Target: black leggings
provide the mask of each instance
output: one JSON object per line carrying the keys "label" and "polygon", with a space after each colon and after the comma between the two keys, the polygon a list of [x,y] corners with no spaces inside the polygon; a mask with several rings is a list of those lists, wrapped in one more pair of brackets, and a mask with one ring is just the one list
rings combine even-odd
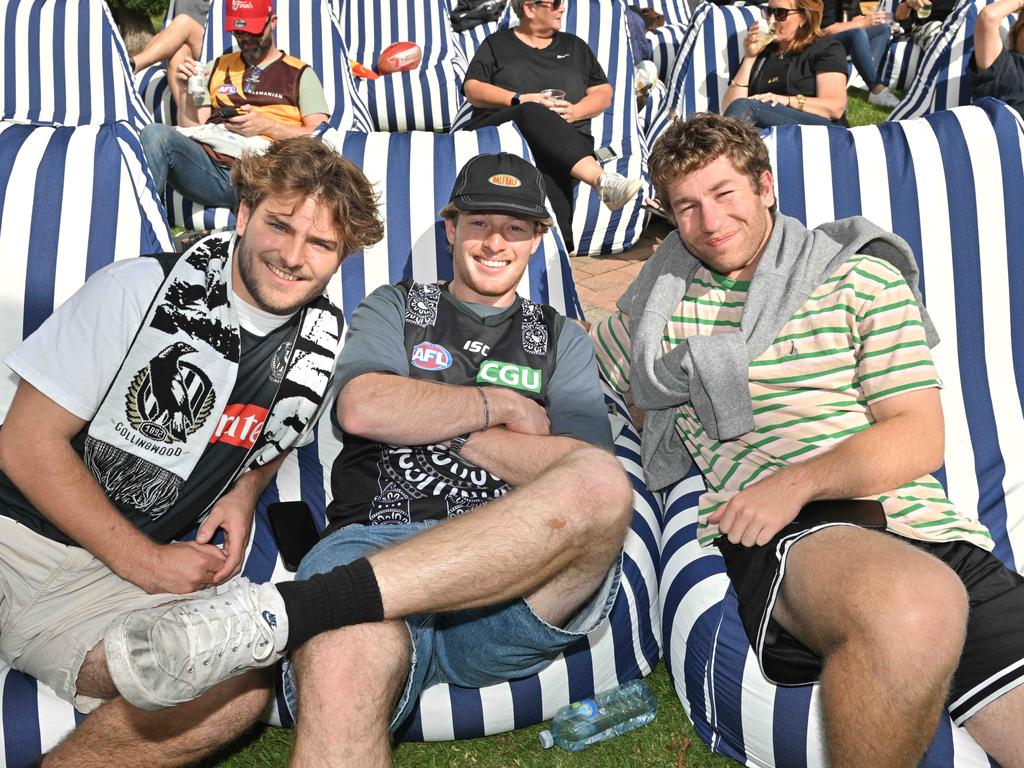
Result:
{"label": "black leggings", "polygon": [[527,142],[544,179],[547,193],[564,240],[569,251],[574,250],[574,239],[572,229],[572,201],[576,181],[570,174],[572,167],[583,158],[594,156],[592,137],[582,133],[558,114],[539,103],[529,102],[499,110],[480,119],[471,121],[468,128],[475,129],[487,126],[495,126],[511,121],[515,123]]}

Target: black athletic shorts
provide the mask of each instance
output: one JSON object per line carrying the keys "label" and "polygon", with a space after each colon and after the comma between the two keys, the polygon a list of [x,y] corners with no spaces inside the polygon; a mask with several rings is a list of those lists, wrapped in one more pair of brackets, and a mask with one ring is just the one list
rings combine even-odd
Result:
{"label": "black athletic shorts", "polygon": [[[947,705],[951,718],[959,726],[983,707],[1024,682],[1024,577],[1006,567],[991,553],[967,542],[929,543],[898,537],[904,541],[940,559],[956,572],[967,590],[970,608],[965,645],[958,668],[954,676]],[[821,671],[821,659],[770,617],[785,570],[786,557],[792,544],[804,536],[838,523],[801,526],[797,524],[788,525],[766,545],[751,547],[731,544],[723,535],[716,542],[725,559],[728,575],[738,596],[740,618],[766,678],[778,685],[802,685],[817,681]]]}

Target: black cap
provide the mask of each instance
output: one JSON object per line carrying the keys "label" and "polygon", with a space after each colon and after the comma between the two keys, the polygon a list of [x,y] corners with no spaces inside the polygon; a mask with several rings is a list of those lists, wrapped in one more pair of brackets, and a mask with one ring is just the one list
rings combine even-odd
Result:
{"label": "black cap", "polygon": [[460,171],[455,182],[449,203],[459,210],[477,212],[496,212],[537,219],[549,225],[553,222],[545,204],[546,192],[540,171],[529,162],[515,155],[503,152],[498,154],[481,154],[468,161]]}

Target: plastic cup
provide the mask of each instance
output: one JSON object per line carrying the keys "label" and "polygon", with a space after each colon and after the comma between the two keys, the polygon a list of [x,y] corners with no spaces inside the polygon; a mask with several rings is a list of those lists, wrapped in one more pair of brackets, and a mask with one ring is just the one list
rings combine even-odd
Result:
{"label": "plastic cup", "polygon": [[916,14],[918,19],[927,19],[931,16],[932,8],[930,5],[926,5],[921,7],[922,8],[917,9]]}
{"label": "plastic cup", "polygon": [[860,2],[859,7],[862,15],[866,16],[870,14],[876,10],[878,5],[876,2]]}
{"label": "plastic cup", "polygon": [[556,100],[564,100],[566,95],[566,91],[562,89],[552,88],[541,90],[540,94],[546,98]]}

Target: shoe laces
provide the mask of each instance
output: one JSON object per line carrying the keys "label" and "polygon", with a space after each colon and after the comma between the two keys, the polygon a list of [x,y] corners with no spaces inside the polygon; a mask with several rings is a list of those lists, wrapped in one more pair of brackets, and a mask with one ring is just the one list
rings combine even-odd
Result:
{"label": "shoe laces", "polygon": [[[260,619],[255,588],[248,582],[233,589],[219,600],[187,601],[177,604],[178,621],[185,627],[188,635],[188,647],[193,650],[186,672],[193,673],[196,662],[208,667],[215,659],[221,659],[226,653],[237,654],[241,647],[249,648],[255,661],[263,661],[274,652],[274,640],[271,628]],[[195,649],[205,649],[207,653],[198,653]]]}

